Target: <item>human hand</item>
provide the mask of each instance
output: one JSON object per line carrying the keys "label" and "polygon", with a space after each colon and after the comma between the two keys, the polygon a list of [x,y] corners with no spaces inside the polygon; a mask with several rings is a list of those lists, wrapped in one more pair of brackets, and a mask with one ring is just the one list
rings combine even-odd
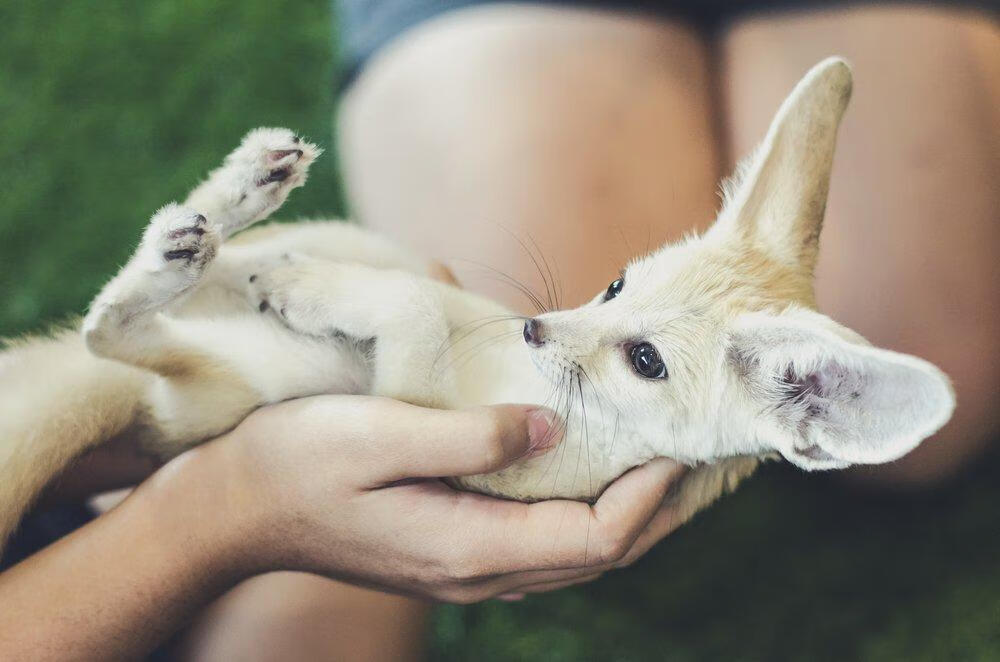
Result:
{"label": "human hand", "polygon": [[227,512],[221,520],[235,526],[248,569],[254,572],[282,569],[304,570],[384,590],[465,604],[492,597],[555,589],[595,578],[607,570],[631,562],[672,529],[671,512],[661,506],[668,489],[684,468],[662,457],[633,470],[614,482],[594,505],[562,500],[526,504],[452,490],[436,477],[491,472],[527,455],[550,450],[532,444],[547,439],[550,411],[513,404],[456,411],[426,409],[387,399],[357,396],[320,396],[288,402],[257,411],[232,432],[204,448],[219,455]]}

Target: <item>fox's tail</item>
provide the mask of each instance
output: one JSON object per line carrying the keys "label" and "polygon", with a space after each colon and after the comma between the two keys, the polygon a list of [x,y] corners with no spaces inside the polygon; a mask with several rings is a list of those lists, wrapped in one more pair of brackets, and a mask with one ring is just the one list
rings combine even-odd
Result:
{"label": "fox's tail", "polygon": [[65,329],[48,336],[7,342],[0,356],[0,551],[26,510],[50,481],[81,453],[122,432],[136,419],[148,374],[122,364],[98,358],[89,353],[78,331]]}

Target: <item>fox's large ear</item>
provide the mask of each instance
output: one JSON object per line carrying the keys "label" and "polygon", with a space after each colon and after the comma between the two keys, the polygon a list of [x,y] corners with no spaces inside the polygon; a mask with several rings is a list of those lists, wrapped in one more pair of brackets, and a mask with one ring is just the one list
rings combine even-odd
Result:
{"label": "fox's large ear", "polygon": [[860,337],[818,313],[794,307],[781,314],[750,313],[739,316],[730,332],[727,358],[752,406],[757,438],[795,464],[807,470],[841,468],[853,464],[873,464],[891,461],[903,456],[943,426],[950,417],[956,401],[949,380],[938,368],[919,358],[869,346]]}
{"label": "fox's large ear", "polygon": [[811,275],[815,265],[819,237],[824,215],[838,127],[851,95],[852,79],[851,70],[843,59],[829,58],[814,66],[797,85],[779,109],[763,141],[756,150],[739,165],[733,177],[723,184],[723,207],[712,233],[738,233],[740,240],[752,242],[773,258]]}

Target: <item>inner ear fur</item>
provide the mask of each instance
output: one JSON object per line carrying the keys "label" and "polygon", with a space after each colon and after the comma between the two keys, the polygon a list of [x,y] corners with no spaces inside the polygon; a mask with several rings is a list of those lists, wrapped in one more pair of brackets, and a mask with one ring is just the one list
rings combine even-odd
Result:
{"label": "inner ear fur", "polygon": [[828,58],[813,67],[796,86],[780,107],[763,141],[755,151],[739,165],[733,177],[723,184],[723,208],[713,229],[714,233],[735,233],[740,240],[752,243],[776,260],[811,274],[814,270],[827,198],[838,127],[851,95],[852,75],[849,65],[841,58]]}
{"label": "inner ear fur", "polygon": [[949,380],[939,369],[922,359],[870,346],[820,313],[792,307],[781,314],[749,313],[739,316],[729,337],[728,358],[756,411],[754,415],[761,442],[779,451],[786,459],[806,469],[841,468],[848,465],[885,463],[903,456],[944,425],[954,409],[954,395]]}

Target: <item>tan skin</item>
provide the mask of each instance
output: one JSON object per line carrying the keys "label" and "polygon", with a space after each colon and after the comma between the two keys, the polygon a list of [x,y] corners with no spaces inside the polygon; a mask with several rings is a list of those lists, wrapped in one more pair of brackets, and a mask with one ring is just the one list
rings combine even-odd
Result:
{"label": "tan skin", "polygon": [[656,460],[623,476],[592,506],[577,502],[552,501],[529,505],[453,491],[434,477],[491,471],[524,456],[552,450],[548,425],[531,407],[510,405],[461,411],[429,410],[385,399],[356,396],[316,396],[259,410],[227,435],[189,451],[160,469],[115,509],[0,575],[0,657],[7,659],[60,660],[134,659],[147,653],[217,597],[249,577],[276,570],[307,572],[419,598],[465,603],[516,592],[546,591],[588,580],[634,559],[659,539],[663,497],[683,468],[667,460]]}

